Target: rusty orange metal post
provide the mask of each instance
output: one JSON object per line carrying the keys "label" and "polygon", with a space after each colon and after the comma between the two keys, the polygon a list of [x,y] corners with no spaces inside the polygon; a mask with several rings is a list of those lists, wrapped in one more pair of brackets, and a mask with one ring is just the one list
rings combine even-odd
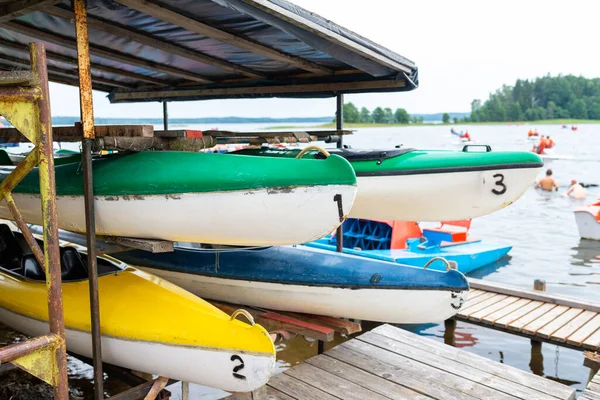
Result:
{"label": "rusty orange metal post", "polygon": [[92,151],[95,135],[92,89],[87,23],[87,13],[85,0],[72,0],[72,6],[74,11],[77,46],[79,79],[80,113],[83,134],[82,149],[82,157],[84,184],[84,194],[86,225],[87,247],[91,317],[91,325],[93,356],[95,399],[99,400],[104,399],[102,361],[101,337],[97,264],[97,252],[95,226],[95,218],[93,184]]}
{"label": "rusty orange metal post", "polygon": [[58,228],[56,210],[56,192],[54,172],[53,147],[48,80],[45,50],[43,44],[35,43],[30,45],[30,55],[32,67],[31,76],[27,81],[27,88],[13,86],[0,89],[0,113],[36,146],[33,150],[15,169],[0,186],[0,200],[5,199],[14,217],[28,242],[35,242],[11,195],[11,191],[34,166],[39,162],[40,192],[44,238],[44,252],[35,244],[32,248],[36,256],[45,267],[48,296],[49,334],[0,349],[0,362],[12,362],[54,386],[54,395],[56,400],[68,400],[68,389],[65,332],[62,300],[61,275],[58,241]]}
{"label": "rusty orange metal post", "polygon": [[[339,131],[343,129],[343,94],[338,94],[336,100],[336,129]],[[336,231],[336,252],[343,252],[343,227],[341,224]],[[339,135],[339,140],[336,145],[337,148],[342,148],[343,144],[343,136]]]}

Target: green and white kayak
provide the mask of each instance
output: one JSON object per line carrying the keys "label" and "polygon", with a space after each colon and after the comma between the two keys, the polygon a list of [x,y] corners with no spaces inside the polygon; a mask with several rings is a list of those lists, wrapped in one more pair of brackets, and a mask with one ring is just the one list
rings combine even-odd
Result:
{"label": "green and white kayak", "polygon": [[[461,151],[400,149],[382,150],[330,149],[331,154],[339,155],[350,161],[356,173],[358,181],[358,195],[349,217],[380,220],[437,221],[473,218],[491,213],[511,204],[519,198],[534,181],[543,164],[539,156],[531,152],[492,151],[489,146],[481,147],[486,151],[474,151],[475,146],[467,146]],[[232,154],[278,157],[295,157],[301,149],[274,149],[268,148],[254,149],[248,148]],[[305,157],[320,158],[322,154],[310,151]]]}
{"label": "green and white kayak", "polygon": [[[93,171],[97,233],[103,235],[215,244],[252,246],[297,244],[317,239],[335,230],[347,215],[354,202],[357,189],[355,174],[349,162],[341,157],[332,155],[326,159],[304,158],[300,159],[240,156],[224,154],[166,151],[148,152],[112,155],[93,160]],[[59,228],[75,232],[85,232],[83,173],[80,162],[75,162],[55,166]],[[41,224],[38,170],[34,169],[13,191],[13,197],[27,223]],[[13,219],[5,203],[0,204],[0,218]],[[14,167],[0,167],[0,181],[6,178]]]}

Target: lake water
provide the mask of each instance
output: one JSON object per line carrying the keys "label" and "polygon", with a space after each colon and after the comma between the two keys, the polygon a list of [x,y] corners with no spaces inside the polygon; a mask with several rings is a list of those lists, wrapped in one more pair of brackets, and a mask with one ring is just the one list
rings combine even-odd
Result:
{"label": "lake water", "polygon": [[[547,291],[597,301],[600,297],[600,264],[593,261],[600,252],[600,242],[580,240],[573,214],[573,209],[600,197],[600,188],[590,188],[586,200],[573,200],[559,195],[566,190],[572,177],[586,183],[600,184],[600,125],[583,125],[575,132],[557,125],[516,125],[470,126],[469,133],[478,144],[490,144],[493,150],[530,150],[534,143],[526,138],[529,128],[537,128],[541,135],[550,135],[557,144],[554,152],[563,156],[572,156],[574,160],[554,160],[546,163],[546,167],[551,168],[561,188],[560,192],[544,193],[531,189],[514,204],[493,214],[474,219],[470,236],[489,242],[513,245],[509,259],[476,272],[473,276],[487,280],[531,288],[535,279],[546,279]],[[440,341],[454,341],[456,346],[485,357],[571,385],[579,390],[583,390],[591,371],[583,365],[582,352],[543,343],[542,354],[532,354],[530,340],[458,321],[453,338],[446,334],[444,325],[432,325],[406,328]],[[462,145],[449,132],[449,126],[425,126],[360,129],[352,136],[344,137],[344,143],[356,148],[388,148],[397,145],[426,149],[461,149]],[[316,354],[318,347],[300,336],[278,346],[279,368],[286,368]],[[70,365],[73,398],[92,399],[91,368],[73,360]],[[223,392],[192,386],[192,399],[214,399],[224,396]],[[219,126],[223,130],[251,131],[266,127],[262,124]],[[123,388],[108,377],[106,389],[109,394],[117,394]],[[180,392],[178,386],[172,386],[173,398],[178,400]],[[0,341],[7,341],[8,332],[0,330]],[[194,126],[193,128],[209,129],[213,126]],[[465,127],[455,126],[461,131]]]}

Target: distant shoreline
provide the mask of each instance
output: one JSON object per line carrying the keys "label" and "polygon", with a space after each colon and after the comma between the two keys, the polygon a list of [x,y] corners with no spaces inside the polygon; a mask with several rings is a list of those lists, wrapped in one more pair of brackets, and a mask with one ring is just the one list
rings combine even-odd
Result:
{"label": "distant shoreline", "polygon": [[[556,119],[552,120],[547,120],[512,122],[463,122],[459,121],[455,123],[451,122],[445,124],[441,122],[437,123],[430,122],[406,124],[366,123],[344,123],[343,129],[364,128],[406,127],[433,126],[446,126],[450,127],[457,126],[497,125],[516,126],[541,125],[567,125],[600,124],[600,120],[588,120],[566,119],[563,120]],[[277,130],[301,129],[306,127],[295,125],[270,126],[266,129]],[[310,127],[313,129],[331,129],[336,127],[335,123],[331,122]]]}

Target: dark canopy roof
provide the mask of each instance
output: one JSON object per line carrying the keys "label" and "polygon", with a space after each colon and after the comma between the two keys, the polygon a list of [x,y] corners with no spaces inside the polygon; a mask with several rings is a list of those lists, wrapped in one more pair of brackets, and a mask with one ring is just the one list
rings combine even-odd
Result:
{"label": "dark canopy roof", "polygon": [[[382,92],[411,90],[418,86],[418,70],[413,62],[357,34],[284,0],[88,0],[88,23],[93,85],[93,89],[109,92],[111,102],[167,101],[225,98],[282,97],[328,97],[340,93]],[[50,80],[77,86],[77,71],[75,31],[70,0],[0,0],[0,69],[13,69],[28,66],[27,43],[37,41],[46,42]]]}

